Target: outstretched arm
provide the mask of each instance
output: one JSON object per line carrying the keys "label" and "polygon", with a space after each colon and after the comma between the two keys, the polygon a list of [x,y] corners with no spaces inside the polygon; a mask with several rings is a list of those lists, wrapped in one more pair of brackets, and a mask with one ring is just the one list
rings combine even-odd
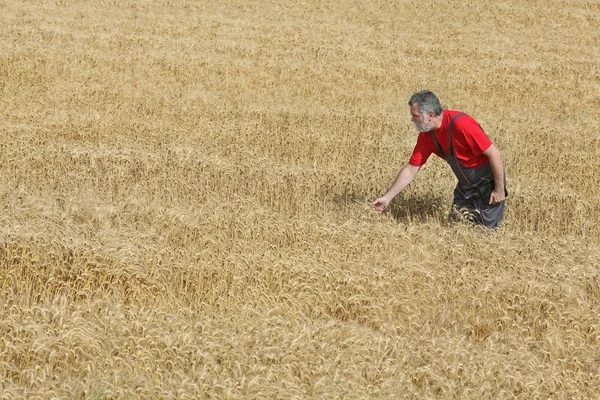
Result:
{"label": "outstretched arm", "polygon": [[400,170],[394,182],[388,191],[381,197],[377,199],[371,203],[375,210],[380,213],[384,211],[392,200],[405,188],[409,185],[419,171],[420,167],[408,164]]}
{"label": "outstretched arm", "polygon": [[490,196],[489,204],[497,204],[505,200],[504,172],[503,164],[499,150],[492,144],[483,154],[488,157],[492,171],[495,183],[495,187]]}

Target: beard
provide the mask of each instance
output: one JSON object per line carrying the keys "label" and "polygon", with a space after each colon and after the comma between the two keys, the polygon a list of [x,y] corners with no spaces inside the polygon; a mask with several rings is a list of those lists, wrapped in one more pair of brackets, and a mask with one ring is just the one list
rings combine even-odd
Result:
{"label": "beard", "polygon": [[432,128],[432,124],[431,122],[426,120],[425,115],[422,123],[420,124],[415,123],[417,122],[413,122],[417,131],[422,132],[429,132]]}

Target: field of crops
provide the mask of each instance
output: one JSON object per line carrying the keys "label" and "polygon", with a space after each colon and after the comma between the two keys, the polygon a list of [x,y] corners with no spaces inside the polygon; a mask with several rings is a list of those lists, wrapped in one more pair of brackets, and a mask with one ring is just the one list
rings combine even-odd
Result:
{"label": "field of crops", "polygon": [[[59,0],[0,0],[0,386],[3,399],[24,398],[231,398],[584,399],[600,397],[600,4],[595,0],[468,1],[358,0],[326,1]],[[475,118],[502,153],[510,192],[502,225],[496,232],[445,223],[456,181],[448,165],[433,156],[385,214],[376,214],[368,204],[386,191],[410,155],[417,137],[406,101],[421,88],[435,91],[445,108],[462,110]]]}

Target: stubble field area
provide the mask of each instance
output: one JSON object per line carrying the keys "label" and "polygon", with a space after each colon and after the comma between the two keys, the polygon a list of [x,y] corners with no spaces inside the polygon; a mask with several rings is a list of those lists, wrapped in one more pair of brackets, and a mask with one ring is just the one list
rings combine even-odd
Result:
{"label": "stubble field area", "polygon": [[[0,1],[0,388],[3,398],[379,398],[533,399],[597,398],[600,393],[600,9],[596,0],[492,1],[184,1]],[[385,192],[410,155],[417,136],[406,105],[411,93],[426,88],[436,92],[446,108],[463,110],[477,119],[502,153],[510,192],[503,226],[494,233],[445,223],[455,181],[449,167],[434,156],[383,216],[373,213],[368,203]]]}

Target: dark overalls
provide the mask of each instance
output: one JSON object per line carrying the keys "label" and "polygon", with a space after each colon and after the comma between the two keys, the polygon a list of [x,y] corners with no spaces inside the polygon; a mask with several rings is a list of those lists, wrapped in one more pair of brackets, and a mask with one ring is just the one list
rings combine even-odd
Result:
{"label": "dark overalls", "polygon": [[467,115],[463,113],[459,113],[452,118],[449,128],[449,154],[445,154],[442,149],[435,136],[433,131],[430,131],[431,136],[438,150],[441,157],[445,159],[452,169],[458,181],[454,191],[454,199],[452,205],[452,210],[448,219],[452,222],[460,216],[462,210],[467,212],[467,217],[477,223],[485,226],[489,228],[497,228],[502,219],[504,210],[504,201],[494,205],[489,204],[489,200],[491,193],[495,187],[492,169],[490,164],[476,168],[470,168],[466,167],[456,158],[452,144],[452,131],[455,120],[461,116]]}

